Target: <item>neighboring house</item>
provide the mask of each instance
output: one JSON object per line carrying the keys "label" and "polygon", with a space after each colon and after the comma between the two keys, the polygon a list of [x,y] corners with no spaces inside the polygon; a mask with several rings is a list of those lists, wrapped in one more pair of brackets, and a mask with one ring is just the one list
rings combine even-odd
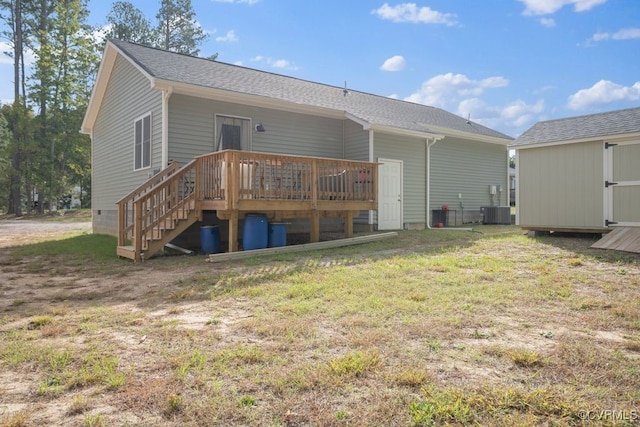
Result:
{"label": "neighboring house", "polygon": [[516,149],[517,197],[517,223],[524,229],[543,231],[565,231],[606,232],[613,226],[640,226],[640,107],[622,110],[542,122],[537,123],[514,141],[510,148]]}
{"label": "neighboring house", "polygon": [[[357,225],[384,230],[425,227],[431,224],[431,211],[447,203],[451,210],[464,210],[464,218],[477,218],[481,206],[507,205],[508,175],[508,145],[513,138],[441,109],[214,61],[192,57],[112,39],[107,44],[82,129],[92,140],[92,192],[93,226],[95,233],[117,234],[118,230],[117,201],[174,160],[183,165],[200,155],[229,148],[254,152],[308,156],[379,163],[378,211],[362,212],[355,220]],[[492,186],[501,191],[490,195]]]}

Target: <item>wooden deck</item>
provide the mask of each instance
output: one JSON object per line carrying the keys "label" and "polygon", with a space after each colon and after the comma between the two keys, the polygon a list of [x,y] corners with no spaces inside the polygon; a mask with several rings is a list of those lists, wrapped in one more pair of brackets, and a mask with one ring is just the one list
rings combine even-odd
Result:
{"label": "wooden deck", "polygon": [[319,240],[320,219],[324,217],[343,217],[345,221],[345,237],[351,237],[353,233],[353,219],[362,210],[377,210],[378,169],[375,163],[230,150],[199,156],[179,170],[176,164],[172,164],[118,202],[119,214],[118,255],[139,261],[151,256],[202,217],[202,211],[215,211],[218,217],[229,222],[229,252],[238,251],[238,224],[248,213],[261,213],[273,220],[296,218],[310,218],[311,243]]}
{"label": "wooden deck", "polygon": [[640,228],[634,227],[615,227],[612,231],[592,245],[592,248],[617,250],[635,253],[640,253]]}

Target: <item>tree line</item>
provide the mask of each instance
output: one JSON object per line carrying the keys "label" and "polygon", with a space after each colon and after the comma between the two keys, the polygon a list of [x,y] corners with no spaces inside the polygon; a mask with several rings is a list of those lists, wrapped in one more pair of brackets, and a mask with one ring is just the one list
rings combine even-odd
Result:
{"label": "tree line", "polygon": [[125,1],[114,2],[104,24],[99,26],[88,25],[88,0],[0,0],[0,38],[10,46],[9,56],[13,66],[13,102],[0,106],[0,211],[19,216],[32,213],[41,213],[68,204],[68,196],[75,187],[80,189],[82,207],[90,207],[91,181],[91,143],[89,137],[79,132],[90,97],[106,38],[115,38],[195,56],[199,54],[198,46],[208,36],[198,23],[190,0],[160,0],[155,26],[133,3]]}

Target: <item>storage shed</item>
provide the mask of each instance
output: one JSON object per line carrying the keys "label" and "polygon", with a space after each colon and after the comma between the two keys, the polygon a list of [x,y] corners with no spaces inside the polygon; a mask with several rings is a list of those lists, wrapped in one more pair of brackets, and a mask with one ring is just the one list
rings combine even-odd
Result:
{"label": "storage shed", "polygon": [[640,227],[640,108],[627,109],[537,123],[514,141],[509,147],[516,150],[516,223],[524,229],[538,231],[607,232],[614,227]]}

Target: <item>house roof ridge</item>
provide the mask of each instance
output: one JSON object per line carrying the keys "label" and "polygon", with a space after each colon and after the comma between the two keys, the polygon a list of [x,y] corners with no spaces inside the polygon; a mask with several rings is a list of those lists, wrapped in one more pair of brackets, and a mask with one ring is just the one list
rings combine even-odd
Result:
{"label": "house roof ridge", "polygon": [[566,141],[599,138],[640,132],[640,106],[627,108],[556,119],[538,122],[528,129],[513,142],[510,146],[521,146],[535,144],[559,143]]}
{"label": "house roof ridge", "polygon": [[562,117],[558,118],[545,120],[537,122],[536,124],[541,124],[557,122],[584,119],[593,118],[593,117],[617,114],[633,110],[640,110],[640,106],[636,107],[631,107],[622,109],[606,111],[575,116]]}
{"label": "house roof ridge", "polygon": [[[151,77],[160,79],[266,97],[304,105],[323,107],[352,114],[370,123],[422,132],[432,132],[428,126],[504,140],[510,140],[514,138],[476,122],[470,122],[465,118],[438,107],[400,99],[359,90],[283,74],[171,51],[117,39],[108,40]],[[203,68],[192,65],[187,69],[181,68],[182,64],[173,64],[156,55],[179,55],[186,58],[203,61]],[[391,103],[399,107],[390,108]],[[234,69],[243,71],[235,74]]]}

